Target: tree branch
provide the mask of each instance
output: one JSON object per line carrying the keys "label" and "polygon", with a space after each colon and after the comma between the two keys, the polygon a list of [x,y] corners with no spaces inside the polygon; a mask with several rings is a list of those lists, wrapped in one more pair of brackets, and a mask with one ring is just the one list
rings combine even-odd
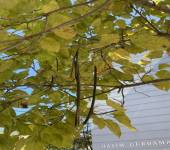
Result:
{"label": "tree branch", "polygon": [[155,4],[155,2],[151,0],[132,0],[133,2],[138,4],[143,5],[156,10],[169,14],[170,14],[170,6],[166,5],[159,5]]}
{"label": "tree branch", "polygon": [[[46,13],[43,13],[32,19],[25,21],[19,21],[14,23],[16,24],[9,24],[1,26],[4,28],[7,27],[20,25],[24,23],[28,23],[26,24],[42,19],[44,17],[46,17],[54,13],[65,11],[65,10],[74,8],[84,6],[91,3],[98,1],[96,0],[92,0],[82,3],[77,4],[69,6],[62,7],[58,9],[55,9]],[[0,19],[11,21],[15,21],[15,19],[13,18],[4,18],[0,17]]]}
{"label": "tree branch", "polygon": [[133,4],[130,5],[132,9],[134,9],[137,14],[140,15],[141,18],[147,22],[151,29],[157,33],[158,34],[160,34],[162,32],[152,24],[140,11],[133,6]]}
{"label": "tree branch", "polygon": [[[118,86],[114,86],[114,88],[112,85],[112,88],[108,90],[106,90],[100,93],[97,93],[96,96],[99,95],[100,95],[111,92],[112,91],[118,89],[127,88],[139,86],[148,84],[152,84],[161,82],[170,81],[170,78],[165,78],[167,79],[157,79],[149,81],[141,82],[130,84],[123,84]],[[81,100],[91,98],[94,96],[89,96],[87,97],[81,98]]]}
{"label": "tree branch", "polygon": [[64,27],[73,25],[86,18],[97,12],[101,10],[111,2],[111,0],[105,0],[105,2],[100,5],[96,8],[83,15],[81,15],[81,16],[70,20],[58,25],[48,29],[44,31],[39,32],[28,36],[22,37],[18,39],[16,39],[9,41],[1,41],[0,43],[7,42],[22,41],[28,40],[38,36],[41,36],[46,33],[49,33],[55,30],[56,29],[60,29]]}
{"label": "tree branch", "polygon": [[103,115],[112,113],[118,110],[110,110],[112,111],[108,111],[99,113],[95,113],[94,115]]}
{"label": "tree branch", "polygon": [[[131,84],[127,84],[122,86],[123,85],[112,86],[114,85],[104,84],[97,84],[96,87],[114,88],[115,87],[117,89],[119,89],[123,87],[124,88],[133,87],[142,85],[147,84],[157,83],[161,82],[170,81],[170,78],[166,78],[164,79],[158,79],[142,82],[144,81],[140,82]],[[44,87],[48,87],[50,86],[50,82],[49,84],[39,84],[41,85],[30,83],[24,83],[26,84],[15,85],[15,88],[18,87],[26,86],[31,87],[35,87],[35,88],[39,87],[40,88]],[[67,89],[71,89],[72,86],[73,88],[77,85],[75,84],[63,84],[63,85],[58,83],[54,83],[53,87],[59,87]],[[81,84],[81,87],[87,88],[88,87],[93,87],[93,84],[89,83],[85,84]],[[12,86],[5,86],[4,84],[0,84],[0,89],[3,90],[6,88],[10,88]]]}
{"label": "tree branch", "polygon": [[41,15],[46,16],[47,16],[54,13],[63,11],[69,9],[78,7],[86,5],[97,1],[98,0],[89,0],[91,1],[86,1],[86,2],[73,5],[64,7],[50,11]]}
{"label": "tree branch", "polygon": [[77,89],[76,105],[76,109],[75,120],[75,126],[79,126],[80,120],[79,114],[80,112],[80,93],[81,89],[80,84],[80,78],[79,65],[78,60],[79,54],[77,49],[76,55],[74,57],[74,63],[75,73],[75,77]]}
{"label": "tree branch", "polygon": [[93,113],[95,101],[96,93],[97,77],[97,69],[95,65],[94,70],[94,82],[93,93],[93,97],[90,109],[88,114],[84,122],[83,123],[84,125],[88,122],[90,118]]}

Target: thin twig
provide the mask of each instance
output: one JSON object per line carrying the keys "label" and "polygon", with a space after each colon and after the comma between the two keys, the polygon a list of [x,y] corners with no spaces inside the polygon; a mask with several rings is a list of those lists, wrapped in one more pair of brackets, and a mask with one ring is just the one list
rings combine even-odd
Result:
{"label": "thin twig", "polygon": [[99,113],[95,113],[95,115],[103,115],[112,113],[118,110],[110,110],[112,111],[108,111]]}
{"label": "thin twig", "polygon": [[131,8],[135,10],[136,13],[140,15],[141,18],[147,22],[150,26],[152,30],[159,34],[162,32],[154,26],[141,12],[132,5],[134,4],[130,4]]}
{"label": "thin twig", "polygon": [[125,97],[123,89],[124,91],[123,87],[121,90],[122,98],[122,106],[124,106],[125,102]]}

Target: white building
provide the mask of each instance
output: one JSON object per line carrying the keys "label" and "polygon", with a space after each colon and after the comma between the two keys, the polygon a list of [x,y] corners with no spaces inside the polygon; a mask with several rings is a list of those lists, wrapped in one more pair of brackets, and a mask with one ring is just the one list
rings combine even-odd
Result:
{"label": "white building", "polygon": [[[136,91],[133,89],[129,89],[129,90],[125,97],[125,107],[127,110],[127,114],[131,120],[133,125],[137,128],[137,132],[132,132],[127,129],[123,126],[121,127],[122,131],[122,137],[118,138],[106,128],[102,130],[96,127],[92,130],[92,134],[93,148],[95,150],[170,150],[170,89],[168,92],[162,91],[151,85],[144,85],[142,86],[136,87]],[[170,62],[170,58],[164,58],[160,63]]]}

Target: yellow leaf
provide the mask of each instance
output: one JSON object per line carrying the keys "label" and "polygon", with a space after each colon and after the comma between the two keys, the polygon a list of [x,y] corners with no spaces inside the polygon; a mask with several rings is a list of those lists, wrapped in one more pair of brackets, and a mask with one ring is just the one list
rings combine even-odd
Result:
{"label": "yellow leaf", "polygon": [[115,102],[112,100],[107,100],[106,103],[107,105],[112,107],[114,109],[120,111],[125,111],[125,110],[119,103]]}
{"label": "yellow leaf", "polygon": [[154,50],[151,51],[143,57],[152,59],[156,58],[160,58],[162,56],[163,52],[164,51],[158,50],[154,51]]}
{"label": "yellow leaf", "polygon": [[118,34],[103,34],[101,37],[101,42],[105,45],[112,43],[116,43],[119,42],[120,39]]}
{"label": "yellow leaf", "polygon": [[170,77],[170,71],[166,70],[161,70],[156,73],[156,74],[158,77],[163,79],[168,78]]}
{"label": "yellow leaf", "polygon": [[74,28],[68,27],[63,27],[65,28],[57,29],[53,32],[58,36],[62,38],[67,40],[71,39],[75,37],[76,33],[73,29]]}
{"label": "yellow leaf", "polygon": [[162,63],[164,64],[160,64],[159,66],[159,69],[170,68],[170,64]]}
{"label": "yellow leaf", "polygon": [[47,13],[54,10],[59,8],[58,4],[55,0],[51,0],[48,4],[45,5],[41,8],[44,13]]}
{"label": "yellow leaf", "polygon": [[114,60],[125,59],[129,60],[130,58],[129,53],[125,50],[120,48],[120,49],[115,50],[117,51],[109,52],[108,55]]}
{"label": "yellow leaf", "polygon": [[93,48],[98,48],[103,47],[110,44],[119,42],[120,39],[118,34],[102,34],[101,37],[100,41],[96,43],[91,45]]}
{"label": "yellow leaf", "polygon": [[13,1],[9,0],[7,0],[3,1],[5,0],[0,0],[0,3],[1,9],[5,9],[9,10],[12,9],[17,5],[18,1],[19,0],[11,0]]}
{"label": "yellow leaf", "polygon": [[154,80],[154,77],[149,75],[145,75],[142,80],[143,81],[145,82]]}
{"label": "yellow leaf", "polygon": [[50,25],[50,27],[54,27],[68,21],[72,19],[70,17],[65,15],[59,14],[53,13],[55,14],[51,14],[48,18],[48,25]]}
{"label": "yellow leaf", "polygon": [[148,50],[160,51],[165,49],[165,48],[170,46],[170,42],[168,38],[161,36],[156,35],[146,30],[142,30],[136,33],[131,36],[130,37],[131,41],[138,46]]}
{"label": "yellow leaf", "polygon": [[123,20],[118,20],[117,22],[116,20],[116,25],[123,29],[127,28],[126,27],[125,21]]}
{"label": "yellow leaf", "polygon": [[137,63],[140,65],[146,65],[150,63],[150,61],[145,60],[141,60]]}
{"label": "yellow leaf", "polygon": [[136,131],[136,128],[133,127],[130,120],[127,115],[123,112],[115,112],[114,114],[113,112],[115,119],[128,128],[132,131]]}
{"label": "yellow leaf", "polygon": [[[44,141],[49,144],[53,144],[52,145],[60,147],[63,146],[62,141],[63,143],[63,139],[61,134],[57,133],[56,129],[53,127],[49,127],[45,129],[41,132],[41,137],[43,140]],[[44,138],[47,137],[49,138]]]}
{"label": "yellow leaf", "polygon": [[155,83],[154,86],[156,86],[158,89],[168,91],[170,88],[170,82],[162,82],[158,83]]}
{"label": "yellow leaf", "polygon": [[61,57],[66,58],[67,58],[71,55],[69,55],[69,50],[65,48],[63,48],[60,52]]}
{"label": "yellow leaf", "polygon": [[12,68],[15,63],[13,60],[5,60],[7,61],[0,62],[0,73],[1,73],[11,68],[11,66]]}
{"label": "yellow leaf", "polygon": [[102,118],[96,117],[98,116],[93,116],[93,123],[97,125],[100,129],[104,128],[106,124],[105,123],[104,119]]}
{"label": "yellow leaf", "polygon": [[161,1],[165,1],[163,0],[153,0],[153,2],[155,2],[157,4],[161,2]]}
{"label": "yellow leaf", "polygon": [[33,139],[34,138],[30,138],[29,140],[28,138],[26,145],[22,145],[24,146],[20,149],[26,150],[30,150],[33,149],[40,150],[44,149],[44,143],[43,143],[39,140],[35,140],[35,138]]}
{"label": "yellow leaf", "polygon": [[120,128],[118,124],[109,119],[107,119],[106,121],[105,119],[106,125],[109,129],[111,131],[117,136],[120,137],[121,136],[121,132]]}
{"label": "yellow leaf", "polygon": [[99,18],[98,18],[94,20],[91,25],[96,28],[100,27],[101,23],[101,19]]}
{"label": "yellow leaf", "polygon": [[52,52],[58,52],[60,49],[60,43],[54,39],[49,37],[44,37],[46,38],[42,38],[40,42],[40,46],[47,51]]}

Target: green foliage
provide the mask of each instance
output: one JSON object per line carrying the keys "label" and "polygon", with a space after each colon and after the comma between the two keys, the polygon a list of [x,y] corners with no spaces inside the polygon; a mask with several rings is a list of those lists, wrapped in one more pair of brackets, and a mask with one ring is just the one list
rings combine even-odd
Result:
{"label": "green foliage", "polygon": [[[159,70],[155,73],[151,73],[146,68],[151,65],[153,59],[160,59],[164,55],[170,56],[170,43],[169,0],[154,0],[156,7],[143,4],[143,0],[139,1],[128,0],[93,0],[89,1],[83,0],[77,0],[74,4],[69,0],[33,0],[28,2],[28,0],[0,0],[0,106],[0,127],[4,128],[4,133],[0,135],[0,149],[14,149],[18,150],[22,149],[29,150],[33,149],[42,150],[48,147],[68,148],[72,147],[76,139],[81,139],[81,133],[84,127],[83,123],[85,119],[92,118],[92,122],[101,129],[106,127],[117,136],[121,137],[121,130],[120,126],[123,125],[133,131],[135,130],[130,120],[127,115],[123,105],[108,98],[109,92],[117,90],[122,97],[124,88],[150,83],[159,89],[168,91],[170,88],[170,72],[168,71],[170,64],[166,63],[158,65]],[[105,103],[111,112],[101,112],[91,104],[92,98],[95,104]],[[16,115],[13,108],[22,108],[26,110],[26,106],[30,108],[28,111],[20,115]],[[94,65],[97,69],[96,74],[97,83],[94,82]],[[143,57],[137,62],[133,59],[138,55]],[[112,118],[107,118],[107,114],[112,114]],[[79,122],[75,127],[76,118],[78,118]],[[136,83],[137,76],[139,77]]]}

